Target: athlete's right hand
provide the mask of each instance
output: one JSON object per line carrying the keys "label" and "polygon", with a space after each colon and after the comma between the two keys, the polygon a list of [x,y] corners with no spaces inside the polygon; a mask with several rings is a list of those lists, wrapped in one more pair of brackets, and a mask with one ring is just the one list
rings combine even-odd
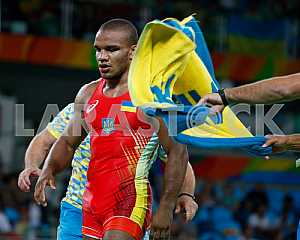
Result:
{"label": "athlete's right hand", "polygon": [[173,208],[169,206],[162,206],[162,204],[160,204],[160,206],[157,211],[153,216],[151,224],[150,232],[150,236],[149,239],[152,240],[168,240],[170,239],[171,231],[171,227],[173,219]]}
{"label": "athlete's right hand", "polygon": [[40,176],[41,171],[42,170],[36,167],[28,167],[30,168],[25,168],[19,175],[18,182],[18,186],[20,189],[21,190],[25,192],[29,192],[31,184],[30,177],[35,176]]}
{"label": "athlete's right hand", "polygon": [[56,188],[55,179],[51,170],[47,169],[43,169],[39,178],[36,184],[35,189],[34,196],[36,203],[45,207],[47,206],[45,191],[46,186],[50,186],[51,189],[55,190]]}

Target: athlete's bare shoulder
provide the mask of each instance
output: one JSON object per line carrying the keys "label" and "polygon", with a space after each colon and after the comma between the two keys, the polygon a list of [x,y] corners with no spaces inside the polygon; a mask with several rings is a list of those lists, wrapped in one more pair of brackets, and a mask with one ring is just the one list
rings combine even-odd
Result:
{"label": "athlete's bare shoulder", "polygon": [[88,100],[89,100],[96,88],[100,81],[100,79],[98,79],[82,86],[77,95],[75,101],[75,103],[80,104],[86,104]]}

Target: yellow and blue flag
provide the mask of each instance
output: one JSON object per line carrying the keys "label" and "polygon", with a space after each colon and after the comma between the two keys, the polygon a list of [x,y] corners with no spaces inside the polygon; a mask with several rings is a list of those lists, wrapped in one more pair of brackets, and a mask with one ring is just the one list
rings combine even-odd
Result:
{"label": "yellow and blue flag", "polygon": [[162,21],[156,20],[146,24],[138,43],[135,55],[132,61],[129,72],[129,90],[132,101],[134,105],[140,107],[149,115],[161,116],[164,120],[174,138],[181,143],[203,148],[228,148],[230,147],[243,148],[252,153],[259,155],[266,155],[271,153],[271,148],[265,148],[261,147],[266,140],[263,136],[254,137],[235,115],[228,106],[225,108],[222,114],[211,116],[209,113],[209,108],[205,106],[195,106],[202,96],[208,93],[217,92],[220,87],[215,77],[212,61],[200,27],[194,17],[191,16],[181,21],[173,18],[169,18]]}

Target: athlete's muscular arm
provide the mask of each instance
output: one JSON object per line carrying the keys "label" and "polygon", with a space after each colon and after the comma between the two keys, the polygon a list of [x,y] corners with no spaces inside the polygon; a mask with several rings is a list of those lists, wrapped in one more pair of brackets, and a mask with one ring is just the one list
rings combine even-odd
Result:
{"label": "athlete's muscular arm", "polygon": [[180,192],[181,193],[187,193],[193,195],[194,195],[195,187],[195,181],[196,183],[194,172],[190,163],[188,162],[185,176]]}
{"label": "athlete's muscular arm", "polygon": [[[289,75],[286,76],[276,77],[241,86],[233,88],[228,88],[224,90],[226,99],[229,103],[240,103],[259,104],[257,103],[266,104],[271,104],[277,102],[284,102],[289,101],[300,98],[300,73]],[[213,93],[205,96],[199,101],[199,105],[205,104],[212,105],[213,111],[218,112],[223,111],[224,107],[222,99],[218,93]]]}
{"label": "athlete's muscular arm", "polygon": [[30,190],[31,180],[30,182],[30,177],[33,176],[39,176],[41,171],[39,167],[42,164],[50,150],[56,139],[48,130],[47,128],[46,128],[32,139],[29,146],[26,151],[25,158],[25,166],[24,170],[20,173],[18,181],[18,185],[21,190],[26,192]]}
{"label": "athlete's muscular arm", "polygon": [[177,200],[176,205],[175,213],[177,214],[181,212],[184,214],[185,220],[185,221],[189,221],[192,220],[198,209],[198,205],[195,201],[194,199],[195,183],[196,182],[194,172],[189,162],[188,163],[185,178],[182,186]]}
{"label": "athlete's muscular arm", "polygon": [[55,181],[54,176],[69,166],[73,158],[75,151],[81,142],[86,136],[85,127],[85,121],[81,118],[83,110],[84,105],[89,98],[94,87],[93,83],[83,86],[76,97],[74,107],[74,117],[69,123],[65,130],[64,134],[60,136],[53,146],[46,160],[44,165],[40,176],[36,185],[35,190],[34,196],[37,203],[46,206],[45,187],[49,186],[53,189],[55,189]]}
{"label": "athlete's muscular arm", "polygon": [[292,135],[269,135],[265,137],[267,137],[267,141],[266,142],[263,146],[265,147],[272,146],[272,151],[275,153],[287,151],[293,151],[300,152],[300,134],[294,134]]}
{"label": "athlete's muscular arm", "polygon": [[277,102],[281,102],[290,101],[295,99],[300,98],[300,73],[289,75],[286,76],[275,77],[254,83],[230,89],[225,89],[225,93],[227,100],[231,103],[237,103],[241,102],[253,104],[258,103],[262,103],[269,104]]}
{"label": "athlete's muscular arm", "polygon": [[[176,206],[175,211],[176,214],[183,213],[184,219],[185,217],[186,222],[192,220],[198,209],[198,205],[195,200],[194,194],[195,190],[195,185],[196,181],[193,169],[190,163],[191,162],[188,162],[187,167],[185,178],[176,202]],[[160,150],[159,153],[159,158],[166,164],[167,160],[165,152]]]}
{"label": "athlete's muscular arm", "polygon": [[74,116],[67,126],[65,131],[63,135],[59,137],[50,152],[48,157],[45,162],[43,169],[51,170],[54,175],[66,169],[70,165],[74,155],[75,151],[87,134],[85,130],[86,129],[84,120],[81,117],[83,110],[84,102],[82,94],[82,89],[77,96],[75,100],[74,109]]}
{"label": "athlete's muscular arm", "polygon": [[166,164],[164,176],[164,189],[160,200],[160,204],[158,210],[154,216],[152,221],[151,228],[151,234],[155,239],[164,238],[170,234],[170,227],[172,223],[173,217],[173,213],[178,195],[183,183],[186,172],[187,165],[188,161],[188,155],[186,146],[175,142],[169,136],[168,131],[165,125],[160,118],[160,128],[158,134],[159,139],[167,154],[168,160]]}

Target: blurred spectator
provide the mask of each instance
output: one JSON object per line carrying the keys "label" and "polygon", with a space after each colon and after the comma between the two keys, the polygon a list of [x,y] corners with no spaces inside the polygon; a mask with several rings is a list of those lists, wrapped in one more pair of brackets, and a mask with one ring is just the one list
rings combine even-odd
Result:
{"label": "blurred spectator", "polygon": [[200,206],[205,207],[212,207],[216,202],[215,193],[213,188],[213,184],[211,183],[205,183],[202,190],[197,196],[197,200]]}
{"label": "blurred spectator", "polygon": [[37,205],[33,200],[29,205],[29,224],[30,228],[35,229],[36,229],[41,226],[41,207]]}
{"label": "blurred spectator", "polygon": [[4,180],[4,184],[5,184],[2,188],[2,196],[4,207],[5,205],[4,212],[5,214],[9,220],[12,226],[14,227],[17,222],[19,221],[20,217],[19,207],[22,205],[22,201],[24,200],[23,196],[25,196],[18,190],[17,185],[17,178],[15,174],[10,174],[5,176]]}
{"label": "blurred spectator", "polygon": [[239,204],[239,200],[240,200],[235,191],[234,186],[233,184],[229,183],[225,183],[222,188],[222,190],[221,194],[218,198],[218,201],[222,201],[220,202],[227,208],[233,211],[237,208]]}
{"label": "blurred spectator", "polygon": [[249,217],[252,211],[252,204],[250,200],[248,199],[243,199],[240,203],[238,209],[237,207],[237,211],[235,213],[235,217],[241,225],[241,227],[245,230],[247,230],[248,222]]}
{"label": "blurred spectator", "polygon": [[50,4],[49,2],[48,4],[44,6],[41,16],[39,17],[38,26],[38,31],[41,35],[48,36],[58,36],[60,33],[60,22],[55,12],[55,3]]}
{"label": "blurred spectator", "polygon": [[251,204],[251,209],[252,211],[257,209],[257,206],[261,205],[261,204],[267,207],[269,204],[269,202],[267,194],[265,190],[265,188],[263,184],[256,184],[253,190],[249,191],[245,198],[248,202],[248,199]]}
{"label": "blurred spectator", "polygon": [[229,14],[233,12],[235,10],[236,10],[237,5],[237,1],[235,0],[220,0],[220,4],[221,8],[224,12],[225,14]]}
{"label": "blurred spectator", "polygon": [[172,233],[172,239],[183,240],[192,240],[197,239],[197,227],[196,225],[192,223],[188,224],[185,223],[184,218],[186,218],[182,215],[178,215],[180,216],[176,216],[173,222],[171,231]]}
{"label": "blurred spectator", "polygon": [[0,233],[6,233],[12,231],[12,227],[8,219],[4,213],[3,211],[4,209],[4,205],[0,194]]}
{"label": "blurred spectator", "polygon": [[271,220],[267,214],[267,207],[264,203],[260,203],[249,217],[249,218],[248,222],[250,227],[254,229],[254,235],[258,238],[264,239],[266,235],[267,239],[273,236],[273,232],[276,228],[277,227],[276,225],[272,225]]}
{"label": "blurred spectator", "polygon": [[246,225],[243,229],[241,238],[238,240],[259,240],[258,238],[254,238],[254,235],[253,228],[248,225]]}
{"label": "blurred spectator", "polygon": [[279,225],[283,234],[283,236],[284,240],[295,239],[296,237],[296,232],[295,232],[297,224],[296,211],[294,204],[293,198],[289,195],[285,195],[282,205],[282,209],[279,216]]}

